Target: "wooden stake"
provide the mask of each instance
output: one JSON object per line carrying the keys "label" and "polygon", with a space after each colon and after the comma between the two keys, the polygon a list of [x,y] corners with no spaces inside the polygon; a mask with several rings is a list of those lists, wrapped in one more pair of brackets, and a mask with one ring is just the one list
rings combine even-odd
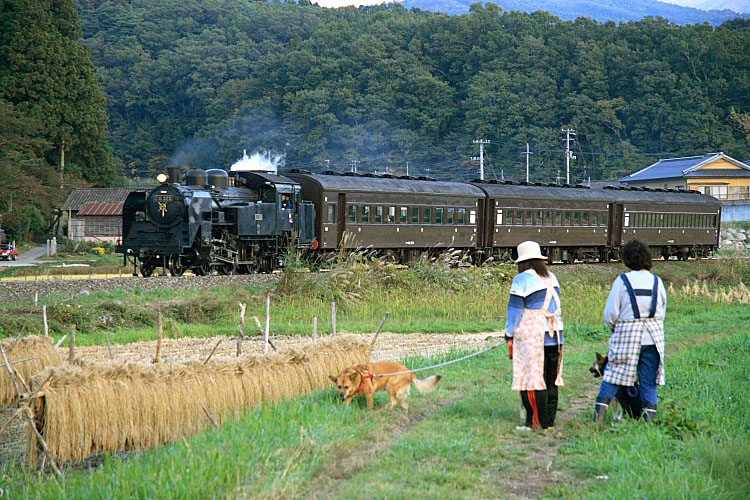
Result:
{"label": "wooden stake", "polygon": [[70,345],[68,362],[72,364],[74,361],[75,338],[76,336],[76,325],[74,324],[72,325],[71,336],[71,341]]}
{"label": "wooden stake", "polygon": [[159,311],[157,316],[157,320],[158,328],[157,337],[156,356],[153,363],[158,363],[161,361],[162,341],[163,330],[162,315],[161,311]]}
{"label": "wooden stake", "polygon": [[206,365],[216,351],[218,347],[221,342],[221,340],[219,340],[212,350],[209,355],[203,363],[203,365]]}
{"label": "wooden stake", "polygon": [[10,377],[15,389],[16,393],[20,402],[21,398],[21,393],[19,388],[18,383],[13,370],[11,367],[5,351],[2,345],[0,345],[0,351],[1,353]]}
{"label": "wooden stake", "polygon": [[113,352],[112,351],[111,344],[109,338],[106,338],[108,351],[109,353],[110,360],[114,360]]}
{"label": "wooden stake", "polygon": [[332,302],[332,335],[336,335],[336,306],[335,302]]}
{"label": "wooden stake", "polygon": [[386,312],[382,321],[375,335],[371,344],[371,348],[375,343],[385,323],[388,318],[390,313]]}
{"label": "wooden stake", "polygon": [[244,327],[246,308],[246,304],[240,303],[240,317],[238,337],[237,344],[237,356],[239,357],[242,352],[242,342],[244,338]]}
{"label": "wooden stake", "polygon": [[47,311],[46,305],[44,305],[43,308],[43,313],[44,329],[44,333],[45,337],[48,337],[49,330],[48,326]]}
{"label": "wooden stake", "polygon": [[313,322],[313,329],[312,338],[313,342],[316,342],[317,340],[317,322],[318,318],[316,317],[314,317]]}
{"label": "wooden stake", "polygon": [[205,413],[209,419],[214,428],[216,428],[218,427],[216,422],[209,412],[208,409],[204,406],[202,406],[203,409]]}
{"label": "wooden stake", "polygon": [[48,446],[46,442],[38,431],[34,422],[33,415],[31,415],[31,410],[28,408],[24,408],[27,410],[24,413],[29,422],[29,424],[43,448],[44,452],[50,460],[50,464],[57,476],[62,479],[62,474],[55,462],[52,456]]}
{"label": "wooden stake", "polygon": [[257,316],[253,316],[253,318],[262,336],[263,334],[265,338],[266,338],[271,347],[276,351],[277,349],[275,345],[271,339],[266,334]]}
{"label": "wooden stake", "polygon": [[264,354],[267,354],[268,350],[269,341],[270,321],[270,295],[271,294],[267,295],[266,308],[266,319],[264,335],[265,335]]}
{"label": "wooden stake", "polygon": [[[20,363],[31,360],[39,359],[39,357],[32,357],[31,358],[27,358],[20,360],[12,361],[11,360],[10,365],[12,365]],[[3,363],[0,367],[5,366],[7,366],[4,364]]]}
{"label": "wooden stake", "polygon": [[38,292],[35,292],[34,302],[34,306],[37,307],[38,303]]}

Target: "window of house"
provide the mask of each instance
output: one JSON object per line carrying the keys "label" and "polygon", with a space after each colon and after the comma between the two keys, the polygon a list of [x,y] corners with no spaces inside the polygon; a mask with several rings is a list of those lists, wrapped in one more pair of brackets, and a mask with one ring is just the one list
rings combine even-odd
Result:
{"label": "window of house", "polygon": [[466,209],[464,208],[459,208],[458,211],[458,224],[465,224],[466,222]]}
{"label": "window of house", "polygon": [[362,206],[361,217],[361,222],[366,223],[364,222],[369,222],[370,210],[370,206],[366,205]]}
{"label": "window of house", "polygon": [[426,224],[430,224],[432,221],[431,216],[432,218],[432,210],[430,207],[427,207],[423,208],[423,223]]}
{"label": "window of house", "polygon": [[375,211],[375,222],[378,223],[382,223],[383,221],[384,207],[382,206],[376,206]]}
{"label": "window of house", "polygon": [[438,224],[443,224],[444,208],[440,207],[435,209],[435,223]]}
{"label": "window of house", "polygon": [[327,222],[331,223],[335,223],[336,221],[336,204],[328,204],[327,217]]}
{"label": "window of house", "polygon": [[447,223],[449,224],[453,224],[454,222],[454,216],[455,210],[453,207],[449,207],[448,209],[447,207]]}
{"label": "window of house", "polygon": [[406,223],[407,221],[408,211],[407,207],[401,207],[400,210],[400,217],[399,219],[400,223]]}
{"label": "window of house", "polygon": [[357,222],[357,206],[355,205],[350,205],[349,208],[348,218],[348,222]]}
{"label": "window of house", "polygon": [[411,221],[414,225],[419,223],[419,207],[412,207],[412,216]]}

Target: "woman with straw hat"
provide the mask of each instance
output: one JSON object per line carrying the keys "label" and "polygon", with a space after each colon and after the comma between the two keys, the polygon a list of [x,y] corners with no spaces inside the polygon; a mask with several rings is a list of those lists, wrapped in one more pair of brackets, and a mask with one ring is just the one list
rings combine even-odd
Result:
{"label": "woman with straw hat", "polygon": [[526,412],[526,424],[516,428],[524,430],[534,428],[550,429],[554,427],[558,401],[558,387],[563,385],[562,374],[563,358],[562,354],[563,334],[560,299],[560,288],[557,278],[547,268],[539,244],[533,241],[527,241],[518,245],[518,273],[511,285],[505,336],[508,342],[509,356],[513,361],[513,374],[512,389],[520,391],[521,399]]}

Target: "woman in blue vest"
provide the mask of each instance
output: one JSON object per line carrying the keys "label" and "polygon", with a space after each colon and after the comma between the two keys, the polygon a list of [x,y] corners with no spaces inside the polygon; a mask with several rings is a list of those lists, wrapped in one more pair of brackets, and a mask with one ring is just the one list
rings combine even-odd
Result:
{"label": "woman in blue vest", "polygon": [[603,423],[609,404],[614,396],[622,403],[623,409],[636,416],[642,412],[643,420],[653,422],[657,410],[658,396],[657,385],[665,384],[664,359],[665,346],[664,321],[667,302],[667,295],[662,280],[649,271],[652,265],[650,248],[640,240],[632,240],[622,248],[623,262],[631,271],[621,275],[614,281],[604,312],[605,321],[613,333],[609,345],[608,361],[595,407],[595,421],[599,424]]}

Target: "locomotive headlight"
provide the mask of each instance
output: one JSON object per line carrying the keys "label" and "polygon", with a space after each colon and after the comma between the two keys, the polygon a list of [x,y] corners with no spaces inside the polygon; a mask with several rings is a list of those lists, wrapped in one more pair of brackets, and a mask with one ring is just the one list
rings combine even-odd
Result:
{"label": "locomotive headlight", "polygon": [[168,175],[164,173],[161,173],[157,175],[156,179],[158,182],[163,184],[167,182],[168,180]]}

